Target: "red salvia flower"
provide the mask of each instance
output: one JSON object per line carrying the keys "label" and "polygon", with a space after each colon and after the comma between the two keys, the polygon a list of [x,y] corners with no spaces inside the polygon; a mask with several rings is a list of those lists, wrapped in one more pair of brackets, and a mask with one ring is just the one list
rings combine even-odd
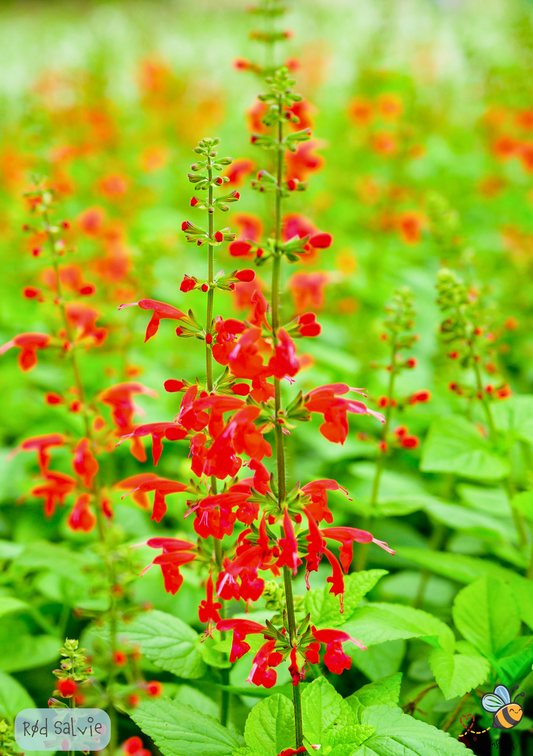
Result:
{"label": "red salvia flower", "polygon": [[212,622],[216,623],[221,621],[219,611],[222,607],[222,603],[213,601],[214,587],[212,577],[212,573],[210,572],[206,585],[206,599],[201,601],[199,607],[199,618],[200,622],[208,624]]}
{"label": "red salvia flower", "polygon": [[327,491],[341,490],[350,500],[347,489],[339,485],[336,481],[329,479],[324,479],[308,483],[301,488],[302,492],[311,499],[310,503],[306,504],[306,509],[318,523],[324,520],[329,523],[333,523],[333,516],[328,507]]}
{"label": "red salvia flower", "polygon": [[13,453],[20,451],[36,451],[39,467],[43,476],[47,471],[51,456],[48,450],[49,448],[63,445],[65,439],[63,435],[58,433],[52,433],[45,435],[27,438],[20,445]]}
{"label": "red salvia flower", "polygon": [[233,637],[232,646],[230,654],[230,662],[233,663],[243,656],[250,650],[250,646],[245,640],[248,635],[262,633],[266,631],[266,627],[256,622],[240,619],[223,620],[217,623],[216,629],[221,632],[233,631]]}
{"label": "red salvia flower", "polygon": [[231,370],[234,375],[239,378],[253,378],[261,374],[265,368],[263,359],[258,352],[257,342],[261,337],[261,328],[250,328],[241,335],[238,342],[228,356],[228,363]]}
{"label": "red salvia flower", "polygon": [[290,569],[294,576],[296,576],[298,566],[303,562],[298,556],[298,546],[291,518],[287,509],[285,509],[283,520],[283,526],[284,536],[278,540],[278,545],[281,551],[281,555],[277,563],[278,567],[286,566]]}
{"label": "red salvia flower", "polygon": [[246,176],[253,171],[255,165],[253,161],[247,158],[235,159],[229,167],[225,171],[223,175],[230,179],[227,185],[235,187],[241,186]]}
{"label": "red salvia flower", "polygon": [[162,549],[162,553],[153,560],[151,564],[146,567],[141,574],[142,575],[154,565],[159,565],[162,571],[164,582],[165,592],[175,595],[183,583],[183,576],[180,572],[180,568],[185,564],[192,562],[196,557],[195,546],[189,542],[177,539],[164,538],[153,538],[148,540],[146,545],[155,549]]}
{"label": "red salvia flower", "polygon": [[246,330],[246,325],[235,319],[228,319],[224,320],[220,315],[215,318],[216,343],[212,347],[212,353],[214,358],[220,365],[228,365],[229,356],[235,345],[237,336]]}
{"label": "red salvia flower", "polygon": [[318,642],[326,644],[326,652],[324,655],[324,662],[329,671],[335,674],[341,674],[343,670],[347,670],[351,668],[352,660],[343,652],[342,643],[350,641],[363,650],[367,648],[359,641],[353,638],[347,633],[339,630],[329,629],[317,630],[314,626],[311,631]]}
{"label": "red salvia flower", "polygon": [[99,468],[98,463],[91,452],[89,439],[83,437],[77,444],[74,450],[74,456],[72,462],[73,471],[82,478],[83,485],[87,488],[91,488],[92,482],[94,477],[97,473]]}
{"label": "red salvia flower", "polygon": [[279,329],[278,334],[278,344],[275,345],[274,354],[269,360],[268,367],[274,377],[280,380],[287,376],[294,377],[300,369],[300,364],[296,357],[296,348],[294,343],[290,337],[284,329]]}
{"label": "red salvia flower", "polygon": [[73,508],[68,518],[67,523],[69,528],[74,531],[82,530],[83,532],[88,533],[92,531],[96,523],[96,517],[89,507],[90,499],[90,494],[86,493],[82,493],[76,500]]}
{"label": "red salvia flower", "polygon": [[49,344],[51,337],[47,334],[32,332],[18,334],[10,341],[0,347],[0,356],[13,347],[17,347],[21,350],[19,355],[18,362],[19,366],[23,372],[29,372],[37,363],[37,350],[46,348]]}
{"label": "red salvia flower", "polygon": [[308,337],[315,337],[321,334],[322,329],[320,325],[316,320],[316,315],[313,313],[306,313],[299,316],[297,320],[298,326],[298,331],[301,336]]}
{"label": "red salvia flower", "polygon": [[344,384],[330,384],[313,390],[304,397],[304,406],[311,412],[317,412],[324,415],[324,422],[319,429],[322,435],[331,442],[344,444],[348,431],[347,413],[368,414],[372,415],[384,423],[384,418],[382,414],[369,409],[364,403],[357,401],[343,398],[342,395],[353,389]]}
{"label": "red salvia flower", "polygon": [[[134,431],[133,420],[135,413],[144,414],[140,408],[135,404],[132,397],[137,394],[141,394],[148,395],[153,397],[158,396],[156,392],[139,383],[133,382],[127,382],[115,385],[103,391],[99,397],[100,401],[112,408],[112,416],[113,422],[117,430],[117,435],[121,436]],[[142,462],[146,460],[146,455],[143,444],[138,437],[132,435],[131,440],[131,451],[134,457]]]}
{"label": "red salvia flower", "polygon": [[187,316],[178,309],[168,304],[156,300],[148,299],[143,299],[137,302],[122,304],[117,308],[120,310],[126,307],[134,306],[138,306],[142,309],[152,311],[153,315],[147,327],[145,338],[145,343],[153,336],[157,333],[161,319],[168,319],[181,320]]}
{"label": "red salvia flower", "polygon": [[32,488],[30,492],[31,496],[44,499],[44,512],[46,517],[50,517],[54,513],[56,505],[64,505],[66,497],[74,491],[76,486],[76,480],[69,475],[59,472],[47,470],[43,476],[44,482]]}
{"label": "red salvia flower", "polygon": [[178,427],[174,422],[158,422],[138,426],[131,432],[121,437],[120,441],[118,442],[117,446],[129,439],[134,437],[139,438],[149,435],[152,437],[152,452],[154,465],[156,466],[160,458],[163,448],[162,439],[175,440],[181,439],[187,437],[187,430]]}
{"label": "red salvia flower", "polygon": [[260,328],[264,325],[268,330],[271,330],[268,322],[266,318],[266,314],[269,308],[268,302],[259,289],[256,289],[252,295],[251,300],[253,307],[248,320],[251,324],[259,328]]}
{"label": "red salvia flower", "polygon": [[150,473],[142,473],[127,478],[114,485],[118,490],[122,490],[132,494],[132,499],[141,509],[148,510],[150,509],[150,503],[148,493],[140,488],[141,484],[146,482],[155,480],[159,478],[157,474],[149,472]]}
{"label": "red salvia flower", "polygon": [[[122,498],[130,493],[139,491],[140,493],[155,492],[151,519],[159,523],[167,510],[166,496],[170,494],[186,491],[189,487],[185,484],[156,476],[154,477],[146,478],[133,489],[124,494]],[[138,479],[141,476],[133,476]]]}

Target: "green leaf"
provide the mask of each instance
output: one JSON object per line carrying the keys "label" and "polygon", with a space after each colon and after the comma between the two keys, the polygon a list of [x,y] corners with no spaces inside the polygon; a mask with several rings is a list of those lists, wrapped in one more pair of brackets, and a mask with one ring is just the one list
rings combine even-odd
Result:
{"label": "green leaf", "polygon": [[384,642],[378,646],[369,648],[364,651],[354,645],[349,643],[345,645],[345,651],[352,659],[356,667],[362,671],[370,680],[375,681],[399,671],[405,652],[405,641],[402,639]]}
{"label": "green leaf", "polygon": [[341,615],[339,599],[329,592],[330,586],[307,592],[304,601],[305,612],[310,613],[316,628],[341,626],[351,616],[365,594],[373,588],[382,576],[389,573],[385,570],[370,570],[350,574],[345,577],[344,611]]}
{"label": "green leaf", "polygon": [[466,640],[487,657],[491,659],[497,658],[502,650],[517,637],[520,631],[520,615],[517,603],[510,588],[501,581],[485,578],[480,579],[461,590],[456,597],[453,608],[453,617],[456,626]]}
{"label": "green leaf", "polygon": [[183,621],[169,614],[156,610],[150,612],[137,615],[130,623],[119,625],[118,632],[120,636],[135,644],[139,645],[144,656],[158,666],[180,677],[190,679],[201,677],[206,669],[203,661],[199,635]]}
{"label": "green leaf", "polygon": [[72,581],[87,582],[87,576],[82,572],[82,568],[94,559],[88,555],[70,551],[54,544],[42,541],[30,543],[17,559],[17,566],[35,569],[48,569]]}
{"label": "green leaf", "polygon": [[[321,677],[317,679],[307,687],[302,696],[302,711],[304,735],[311,745],[321,745],[320,753],[329,753],[339,756],[345,753],[349,756],[353,750],[368,738],[373,733],[374,729],[357,723],[350,705],[325,678]],[[345,747],[341,749],[335,747],[340,745]]]}
{"label": "green leaf", "polygon": [[15,672],[40,667],[55,662],[59,657],[59,651],[60,643],[56,637],[45,635],[30,635],[24,622],[13,619],[3,620],[0,626],[0,670],[7,672]]}
{"label": "green leaf", "polygon": [[497,402],[492,407],[492,415],[496,428],[509,436],[511,441],[522,440],[528,442],[533,443],[533,396],[530,395],[514,396],[505,402]]}
{"label": "green leaf", "polygon": [[446,699],[462,696],[477,686],[482,684],[490,673],[490,663],[484,658],[477,655],[454,654],[440,649],[433,649],[429,657],[429,663],[436,680]]}
{"label": "green leaf", "polygon": [[440,522],[448,526],[452,524],[455,529],[462,531],[474,531],[476,535],[488,539],[500,541],[505,540],[511,540],[516,534],[510,518],[510,509],[508,503],[501,514],[509,515],[508,522],[479,511],[469,509],[463,506],[442,501],[433,498],[424,504],[423,509],[430,515]]}
{"label": "green leaf", "polygon": [[385,706],[371,706],[360,711],[360,722],[375,727],[375,733],[361,746],[353,752],[353,756],[466,756],[466,749],[464,745],[447,733],[403,713],[400,708]]}
{"label": "green leaf", "polygon": [[397,673],[366,685],[350,696],[345,700],[352,706],[356,706],[360,705],[366,707],[374,705],[386,705],[397,706],[399,702],[402,677],[402,673]]}
{"label": "green leaf", "polygon": [[492,481],[499,480],[510,474],[510,465],[507,459],[493,450],[488,442],[483,439],[475,427],[463,417],[452,415],[436,419],[431,427],[424,446],[420,468],[423,472],[449,472],[465,477]]}
{"label": "green leaf", "polygon": [[0,616],[22,611],[27,608],[27,604],[21,600],[8,596],[0,596]]}
{"label": "green leaf", "polygon": [[34,708],[35,704],[30,696],[22,685],[18,681],[1,671],[0,672],[0,715],[13,720],[19,712],[27,708]]}
{"label": "green leaf", "polygon": [[275,694],[255,705],[246,719],[244,734],[246,743],[251,749],[254,755],[263,756],[276,756],[283,750],[295,746],[295,734],[294,711],[291,701],[283,695]]}
{"label": "green leaf", "polygon": [[507,676],[510,683],[521,680],[531,669],[533,662],[533,637],[529,636],[521,636],[511,643],[505,650],[505,656],[499,658],[498,663],[498,670]]}
{"label": "green leaf", "polygon": [[455,639],[453,632],[448,626],[429,613],[398,604],[380,603],[374,603],[360,608],[355,611],[350,621],[341,627],[353,637],[362,641],[365,645],[372,646],[389,640],[437,636],[440,646],[446,650],[453,651]]}
{"label": "green leaf", "polygon": [[483,512],[500,517],[509,513],[509,502],[506,494],[502,488],[491,488],[464,484],[457,486],[457,490],[460,496],[470,507]]}
{"label": "green leaf", "polygon": [[143,700],[140,705],[133,710],[130,715],[142,731],[150,737],[165,756],[228,756],[241,744],[233,734],[213,718],[200,712],[196,709],[177,701],[173,701],[166,696],[153,701]]}

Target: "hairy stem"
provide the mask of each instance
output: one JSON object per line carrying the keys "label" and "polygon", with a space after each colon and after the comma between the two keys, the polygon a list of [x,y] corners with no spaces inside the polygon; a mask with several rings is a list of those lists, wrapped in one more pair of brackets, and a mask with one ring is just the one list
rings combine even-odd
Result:
{"label": "hairy stem", "polygon": [[[390,423],[392,416],[392,402],[394,391],[394,386],[396,375],[396,355],[397,347],[396,338],[394,334],[392,341],[391,354],[390,373],[387,394],[387,404],[385,412],[385,422],[382,430],[381,441],[385,444],[388,435]],[[374,510],[378,502],[380,481],[383,470],[385,452],[380,449],[378,458],[376,463],[376,467],[369,504],[368,514],[363,523],[363,529],[368,531],[371,526],[373,521]],[[356,562],[356,571],[364,570],[367,562],[370,544],[359,544]]]}
{"label": "hairy stem", "polygon": [[[272,273],[271,300],[271,316],[273,345],[277,345],[277,336],[280,325],[280,288],[281,266],[281,252],[279,248],[281,240],[281,198],[283,174],[283,160],[284,152],[282,147],[283,133],[283,125],[281,120],[283,112],[283,107],[280,97],[278,106],[280,119],[278,123],[278,147],[276,167],[277,184],[275,210],[275,243]],[[283,511],[286,494],[286,469],[284,439],[280,421],[282,409],[281,394],[281,384],[279,379],[274,379],[275,395],[275,436],[277,471],[278,503],[279,510]],[[285,565],[283,572],[286,610],[288,623],[289,639],[293,647],[297,641],[297,633],[292,582],[292,573]],[[301,695],[300,683],[293,685],[293,700],[295,719],[295,735],[296,747],[300,748],[303,744],[303,733]]]}
{"label": "hairy stem", "polygon": [[[208,244],[208,284],[206,318],[206,335],[212,336],[214,295],[214,256],[215,246]],[[213,239],[214,229],[214,195],[212,183],[213,175],[212,158],[207,156],[207,169],[209,182],[208,189],[208,230],[209,238]],[[206,337],[205,347],[206,367],[206,387],[208,392],[212,394],[214,387],[212,349]],[[221,689],[219,717],[221,724],[226,727],[229,718],[230,694],[227,690]],[[214,538],[215,560],[220,572],[223,567],[223,555],[222,544],[220,540]],[[212,474],[210,491],[211,495],[217,495],[217,478]],[[229,685],[229,670],[224,667],[221,671],[223,685]],[[222,599],[222,617],[226,618],[226,603]],[[223,640],[226,633],[222,633]]]}

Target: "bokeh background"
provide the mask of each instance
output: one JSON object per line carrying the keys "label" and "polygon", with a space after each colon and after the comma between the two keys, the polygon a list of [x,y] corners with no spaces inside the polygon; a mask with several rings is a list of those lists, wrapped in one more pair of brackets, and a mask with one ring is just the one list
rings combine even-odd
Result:
{"label": "bokeh background", "polygon": [[[439,267],[449,264],[485,297],[498,341],[498,373],[515,393],[532,393],[533,143],[533,4],[524,0],[311,0],[294,0],[284,23],[295,35],[276,47],[280,60],[298,59],[297,88],[312,105],[313,146],[303,170],[311,186],[291,200],[290,211],[311,219],[315,228],[333,234],[334,245],[284,277],[284,315],[315,309],[323,326],[322,337],[305,343],[308,367],[297,379],[303,389],[338,380],[368,388],[374,409],[387,384],[387,346],[380,338],[385,307],[396,287],[410,286],[415,296],[418,367],[398,380],[399,397],[427,388],[433,400],[409,409],[398,419],[422,440],[433,418],[464,410],[466,403],[447,388],[458,372],[439,343],[435,284]],[[59,217],[72,220],[69,242],[78,247],[74,261],[97,291],[88,303],[97,308],[110,336],[105,344],[82,359],[83,375],[91,396],[120,381],[135,379],[160,393],[159,399],[139,398],[147,422],[168,419],[176,410],[176,398],[162,391],[163,380],[203,373],[202,347],[191,340],[177,340],[169,327],[143,347],[146,314],[134,308],[117,313],[118,304],[149,296],[183,308],[203,306],[201,295],[178,291],[184,273],[202,276],[204,256],[181,237],[180,224],[192,215],[187,177],[193,148],[202,136],[220,136],[225,153],[263,168],[261,155],[248,138],[262,81],[234,66],[235,59],[259,60],[264,51],[248,36],[256,21],[238,1],[18,2],[0,6],[0,343],[23,331],[47,331],[54,309],[22,294],[27,285],[46,290],[41,260],[30,253],[37,241],[20,230],[28,215],[23,193],[30,185],[32,172],[48,176],[60,199]],[[80,549],[92,537],[69,531],[63,509],[45,521],[40,502],[26,496],[38,467],[27,455],[10,453],[25,436],[78,427],[79,420],[66,403],[56,409],[42,400],[47,391],[70,397],[63,362],[42,356],[36,369],[22,379],[12,352],[1,358],[0,558],[35,540],[66,541]],[[354,500],[333,496],[345,522],[355,525],[366,510],[379,431],[365,418],[354,424],[344,447],[330,445],[314,430],[296,431],[288,441],[291,481],[330,476],[348,487]],[[420,448],[395,452],[383,477],[383,496],[441,494],[462,501],[443,476],[418,473]],[[196,624],[200,581],[192,574],[177,598],[166,595],[155,569],[135,585],[136,597]],[[373,552],[371,565],[395,569],[378,587],[377,598],[411,602],[419,590],[419,574],[410,562]],[[403,517],[383,517],[374,534],[392,544],[427,546],[435,519],[418,510]],[[447,535],[446,548],[455,553],[496,556],[508,566],[522,567],[521,559],[498,538],[481,539],[459,527]],[[111,494],[118,520],[131,543],[162,530],[115,491]],[[446,619],[457,586],[448,579],[431,577],[424,605]],[[102,474],[109,484],[142,470],[124,446],[102,461]],[[249,190],[249,176],[238,186],[242,196],[236,212],[257,215],[268,232],[271,214],[264,197]],[[356,660],[366,677],[387,674],[402,662],[401,642],[393,641],[387,659]],[[27,672],[15,663],[3,668],[18,675],[40,705],[48,694],[44,672]],[[160,463],[160,475],[187,476],[187,456],[167,450]],[[45,572],[38,586],[43,604],[63,603],[57,576]],[[177,506],[163,524],[172,533],[185,527]],[[226,314],[247,301],[238,294],[222,306]],[[220,253],[217,270],[237,267],[225,251]],[[0,634],[8,637],[17,627],[7,624]],[[510,528],[508,515],[493,527]],[[479,412],[473,404],[465,410],[475,419]],[[237,229],[233,211],[227,223]]]}

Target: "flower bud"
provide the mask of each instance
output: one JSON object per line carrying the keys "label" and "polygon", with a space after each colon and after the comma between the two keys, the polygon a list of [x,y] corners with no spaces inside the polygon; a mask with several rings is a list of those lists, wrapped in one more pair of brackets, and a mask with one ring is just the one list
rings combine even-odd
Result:
{"label": "flower bud", "polygon": [[252,282],[255,278],[255,271],[248,269],[236,272],[235,277],[241,282]]}
{"label": "flower bud", "polygon": [[214,236],[214,237],[217,242],[222,242],[224,239],[224,235],[221,231],[217,231]]}
{"label": "flower bud", "polygon": [[171,393],[180,391],[186,384],[182,381],[171,379],[164,381],[164,387],[167,392]]}

